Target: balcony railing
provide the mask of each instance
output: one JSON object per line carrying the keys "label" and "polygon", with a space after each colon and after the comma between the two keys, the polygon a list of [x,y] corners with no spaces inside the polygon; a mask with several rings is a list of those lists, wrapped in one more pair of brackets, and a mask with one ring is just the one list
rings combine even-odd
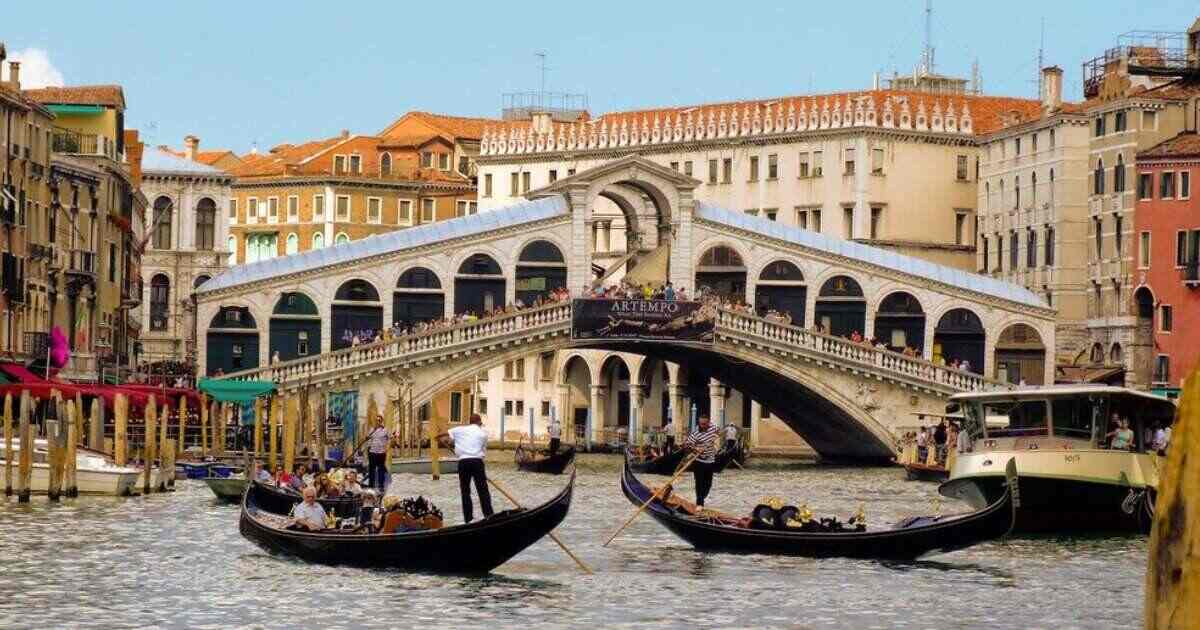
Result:
{"label": "balcony railing", "polygon": [[55,152],[70,154],[105,156],[115,160],[118,159],[117,146],[113,139],[103,135],[79,132],[74,130],[59,128],[55,128],[52,137],[52,147]]}
{"label": "balcony railing", "polygon": [[95,262],[96,256],[94,252],[78,249],[71,249],[70,265],[68,269],[68,273],[96,275]]}
{"label": "balcony railing", "polygon": [[1194,260],[1187,263],[1181,270],[1181,275],[1184,285],[1192,288],[1196,288],[1200,287],[1200,261]]}
{"label": "balcony railing", "polygon": [[124,283],[123,281],[121,295],[123,307],[135,307],[141,303],[144,286],[143,281],[139,278],[131,281],[127,275]]}
{"label": "balcony railing", "polygon": [[24,348],[28,356],[33,357],[45,357],[48,347],[49,334],[42,332],[24,332]]}

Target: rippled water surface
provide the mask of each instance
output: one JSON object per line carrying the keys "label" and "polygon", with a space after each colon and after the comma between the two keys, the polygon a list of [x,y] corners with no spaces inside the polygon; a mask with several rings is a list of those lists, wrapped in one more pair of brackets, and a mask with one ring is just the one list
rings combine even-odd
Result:
{"label": "rippled water surface", "polygon": [[[911,628],[981,627],[996,628],[1139,627],[1147,546],[1145,538],[1037,538],[987,544],[909,564],[697,553],[649,518],[643,516],[606,549],[600,544],[632,511],[618,487],[619,460],[597,456],[581,462],[574,503],[558,535],[595,569],[595,575],[581,575],[569,559],[546,538],[485,578],[446,577],[307,565],[293,559],[272,557],[238,535],[236,506],[217,505],[202,482],[180,481],[176,492],[128,499],[82,498],[51,506],[42,496],[23,507],[9,498],[0,511],[0,627],[119,627],[157,625],[204,627],[337,627],[434,625],[439,627],[624,626]],[[717,477],[710,505],[745,514],[762,496],[777,495],[796,503],[807,502],[817,515],[835,513],[845,518],[865,502],[869,521],[877,524],[935,510],[936,485],[904,481],[900,470],[798,466],[729,472]],[[432,496],[452,523],[461,519],[456,479],[399,475],[392,486],[398,494]],[[510,466],[490,464],[490,473],[529,506],[554,495],[567,478],[520,473]],[[943,503],[943,512],[967,511],[966,505]],[[497,510],[508,504],[494,492]],[[691,493],[690,480],[679,489]]]}

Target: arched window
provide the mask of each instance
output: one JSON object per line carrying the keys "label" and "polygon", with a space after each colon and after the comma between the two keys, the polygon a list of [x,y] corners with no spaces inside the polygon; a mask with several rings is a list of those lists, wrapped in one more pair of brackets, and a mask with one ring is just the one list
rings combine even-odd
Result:
{"label": "arched window", "polygon": [[1117,163],[1114,168],[1114,177],[1113,192],[1123,192],[1125,183],[1125,168],[1122,154],[1118,154]]}
{"label": "arched window", "polygon": [[1019,209],[1021,204],[1021,196],[1020,192],[1021,188],[1020,179],[1019,175],[1014,177],[1014,209]]}
{"label": "arched window", "polygon": [[324,237],[322,232],[318,232],[313,234],[312,241],[312,250],[320,249],[324,247]]}
{"label": "arched window", "polygon": [[287,237],[286,242],[286,255],[292,255],[298,253],[298,235],[294,233],[290,233]]}
{"label": "arched window", "polygon": [[390,176],[392,169],[392,161],[389,153],[383,153],[380,158],[380,176]]}
{"label": "arched window", "polygon": [[200,287],[211,278],[210,276],[205,274],[201,274],[195,278],[193,286],[196,290]]}
{"label": "arched window", "polygon": [[990,186],[990,182],[985,182],[985,205],[988,210],[992,210],[991,195]]}
{"label": "arched window", "polygon": [[167,327],[167,322],[169,315],[169,303],[170,281],[165,274],[156,274],[151,281],[150,306],[150,330],[165,331]]}
{"label": "arched window", "polygon": [[1110,350],[1109,357],[1110,364],[1120,365],[1123,359],[1122,348],[1119,343],[1114,343]]}
{"label": "arched window", "polygon": [[1098,157],[1096,168],[1094,172],[1093,179],[1094,187],[1093,194],[1098,195],[1103,194],[1105,190],[1105,175],[1103,159]]}
{"label": "arched window", "polygon": [[200,200],[196,209],[196,225],[195,246],[196,250],[210,251],[214,248],[216,205],[212,199],[206,197]]}
{"label": "arched window", "polygon": [[347,234],[343,233],[338,233],[335,238],[335,246],[345,244],[350,242],[350,239]]}
{"label": "arched window", "polygon": [[1031,201],[1035,206],[1037,202],[1037,177],[1036,172],[1031,173]]}
{"label": "arched window", "polygon": [[1104,353],[1102,345],[1098,342],[1093,344],[1090,355],[1091,364],[1104,364]]}
{"label": "arched window", "polygon": [[238,259],[238,251],[237,237],[231,234],[227,239],[227,249],[229,250],[228,257],[228,263],[232,265],[236,264]]}
{"label": "arched window", "polygon": [[167,196],[159,196],[153,204],[153,219],[154,223],[152,228],[153,240],[152,245],[154,249],[168,250],[172,248],[172,202]]}

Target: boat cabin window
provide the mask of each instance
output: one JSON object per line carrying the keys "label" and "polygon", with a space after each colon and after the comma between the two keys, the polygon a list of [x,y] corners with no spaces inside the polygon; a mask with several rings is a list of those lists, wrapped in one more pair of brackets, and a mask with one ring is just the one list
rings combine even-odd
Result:
{"label": "boat cabin window", "polygon": [[1102,417],[1104,400],[1085,397],[1060,397],[1051,399],[1053,426],[1053,435],[1060,437],[1088,440],[1092,440],[1094,436],[1093,425],[1094,418]]}
{"label": "boat cabin window", "polygon": [[1022,437],[1048,435],[1047,409],[1046,400],[1023,400],[1019,401],[982,402],[983,416],[988,437]]}

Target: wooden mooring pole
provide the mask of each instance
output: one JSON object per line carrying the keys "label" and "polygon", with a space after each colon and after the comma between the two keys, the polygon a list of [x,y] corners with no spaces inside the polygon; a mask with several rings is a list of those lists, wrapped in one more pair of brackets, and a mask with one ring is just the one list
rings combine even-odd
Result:
{"label": "wooden mooring pole", "polygon": [[151,394],[144,410],[144,418],[145,436],[143,442],[143,461],[144,465],[143,494],[148,495],[152,489],[152,471],[155,459],[156,443],[157,405],[155,396]]}
{"label": "wooden mooring pole", "polygon": [[5,496],[11,496],[13,492],[13,474],[14,468],[12,443],[13,437],[12,395],[9,393],[4,397],[3,416],[4,427],[3,428],[5,465],[4,469],[5,487]]}
{"label": "wooden mooring pole", "polygon": [[78,497],[77,466],[77,445],[80,433],[81,421],[80,421],[82,405],[77,408],[78,398],[74,401],[68,401],[66,405],[68,421],[64,468],[64,494],[68,497]]}
{"label": "wooden mooring pole", "polygon": [[113,449],[115,464],[120,467],[124,467],[127,463],[128,447],[128,434],[127,430],[128,420],[129,401],[125,394],[117,394],[114,400],[114,438]]}
{"label": "wooden mooring pole", "polygon": [[[49,501],[57,502],[61,496],[63,467],[63,442],[61,438],[67,421],[64,411],[60,391],[52,390],[50,399],[44,404],[43,426],[46,433],[48,474],[47,495]],[[49,415],[52,409],[55,417],[52,425]]]}
{"label": "wooden mooring pole", "polygon": [[34,443],[30,421],[33,410],[33,404],[30,394],[27,390],[22,392],[20,401],[19,418],[20,425],[19,430],[20,447],[17,486],[18,503],[26,503],[30,501],[32,466],[32,456],[34,448]]}
{"label": "wooden mooring pole", "polygon": [[157,482],[157,490],[161,492],[173,487],[175,472],[173,458],[175,442],[170,438],[168,430],[171,416],[168,401],[164,401],[162,408],[162,419],[161,438],[159,450],[160,472]]}

